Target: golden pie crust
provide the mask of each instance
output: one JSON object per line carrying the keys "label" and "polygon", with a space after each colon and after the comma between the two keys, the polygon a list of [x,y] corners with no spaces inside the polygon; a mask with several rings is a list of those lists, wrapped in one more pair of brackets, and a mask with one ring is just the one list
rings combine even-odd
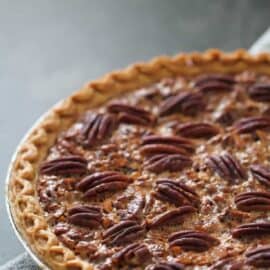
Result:
{"label": "golden pie crust", "polygon": [[45,116],[33,129],[21,144],[11,168],[10,178],[8,184],[8,200],[12,218],[20,234],[35,255],[51,269],[83,270],[94,269],[93,265],[83,260],[72,251],[61,243],[48,225],[38,198],[37,189],[38,169],[41,162],[46,158],[48,151],[61,131],[66,130],[85,111],[103,104],[108,100],[121,94],[150,85],[164,78],[180,76],[193,76],[206,73],[239,73],[247,70],[270,75],[270,54],[264,53],[254,56],[242,49],[231,53],[226,53],[213,49],[202,53],[180,54],[174,57],[160,56],[147,63],[138,63],[120,71],[113,72],[98,80],[89,83],[69,97],[51,109]]}

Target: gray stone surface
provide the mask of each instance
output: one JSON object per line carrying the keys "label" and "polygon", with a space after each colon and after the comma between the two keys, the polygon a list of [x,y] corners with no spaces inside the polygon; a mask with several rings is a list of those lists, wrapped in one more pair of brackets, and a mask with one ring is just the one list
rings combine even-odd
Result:
{"label": "gray stone surface", "polygon": [[30,258],[28,254],[24,253],[22,254],[21,254],[12,260],[8,262],[1,266],[0,265],[0,270],[36,270],[40,269],[36,263]]}
{"label": "gray stone surface", "polygon": [[231,50],[241,47],[248,48],[259,35],[268,27],[270,2],[266,0],[254,1],[250,0],[228,0],[224,1],[208,0],[164,0],[90,0],[86,1],[80,0],[75,1],[69,0],[28,0],[24,1],[16,0],[0,0],[0,135],[1,146],[0,163],[1,194],[0,199],[0,265],[23,250],[14,235],[7,219],[4,203],[4,181],[7,168],[11,155],[22,136],[37,118],[53,104],[81,86],[83,82],[96,78],[109,71],[123,67],[135,61],[145,60],[159,54],[175,54],[180,51],[203,50],[213,46],[226,50]]}

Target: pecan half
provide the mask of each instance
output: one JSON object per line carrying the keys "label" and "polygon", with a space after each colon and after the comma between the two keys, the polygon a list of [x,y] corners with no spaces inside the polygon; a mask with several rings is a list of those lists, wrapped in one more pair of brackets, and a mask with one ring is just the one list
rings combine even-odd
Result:
{"label": "pecan half", "polygon": [[168,171],[173,172],[182,170],[182,169],[192,165],[192,161],[188,156],[180,154],[158,154],[146,159],[146,160],[145,164],[144,162],[145,169],[156,173],[160,173],[164,171]]}
{"label": "pecan half", "polygon": [[119,102],[113,102],[109,104],[107,108],[109,112],[118,114],[118,122],[123,123],[133,124],[146,125],[152,124],[154,121],[154,116],[148,111],[137,106],[134,106]]}
{"label": "pecan half", "polygon": [[148,270],[185,270],[184,265],[181,264],[176,262],[162,262],[158,263],[149,267],[149,268],[146,269]]}
{"label": "pecan half", "polygon": [[256,164],[254,164],[250,166],[250,168],[251,172],[255,178],[263,184],[269,186],[270,186],[270,167],[265,167],[267,166]]}
{"label": "pecan half", "polygon": [[245,179],[246,177],[246,173],[237,159],[228,153],[223,153],[225,154],[210,156],[207,160],[207,166],[217,173],[221,178],[224,178],[229,181],[234,182],[238,179]]}
{"label": "pecan half", "polygon": [[174,96],[172,96],[168,98],[160,104],[159,115],[161,116],[165,116],[176,112],[180,112],[184,114],[190,115],[194,115],[201,111],[205,109],[205,104],[202,93],[193,93],[186,91]]}
{"label": "pecan half", "polygon": [[72,207],[68,212],[68,219],[69,223],[80,226],[86,227],[95,228],[100,226],[102,222],[102,215],[101,210],[99,207],[91,206],[77,205],[79,206]]}
{"label": "pecan half", "polygon": [[249,133],[259,129],[269,129],[270,127],[270,117],[266,116],[259,116],[257,117],[250,117],[244,118],[238,121],[234,124],[234,128],[237,133]]}
{"label": "pecan half", "polygon": [[83,124],[83,127],[80,133],[79,139],[82,144],[88,146],[92,146],[96,144],[101,142],[107,138],[110,137],[113,131],[116,126],[116,119],[114,115],[110,114],[95,113],[91,112],[92,113],[87,114],[86,118]]}
{"label": "pecan half", "polygon": [[266,246],[261,246],[246,252],[245,257],[246,255],[246,262],[249,266],[250,265],[257,267],[270,267],[270,245],[264,245]]}
{"label": "pecan half", "polygon": [[235,82],[234,77],[230,75],[220,74],[209,74],[205,75],[202,75],[196,78],[195,83],[194,81],[194,86],[203,92],[225,90],[232,90],[233,86]]}
{"label": "pecan half", "polygon": [[48,161],[42,163],[40,167],[40,172],[41,174],[52,175],[56,175],[77,174],[82,174],[86,172],[87,170],[87,160],[80,156],[72,155],[68,156],[58,158]]}
{"label": "pecan half", "polygon": [[259,235],[270,234],[270,222],[260,222],[256,223],[250,223],[241,225],[232,230],[232,235],[234,238],[238,238],[248,236],[255,236]]}
{"label": "pecan half", "polygon": [[142,137],[142,143],[143,145],[140,150],[143,155],[148,156],[152,156],[158,154],[176,154],[187,155],[191,154],[194,150],[194,145],[190,140],[176,136],[166,136],[151,135],[147,136]]}
{"label": "pecan half", "polygon": [[183,206],[172,210],[168,210],[168,211],[159,215],[154,218],[149,222],[148,226],[150,229],[155,228],[160,226],[169,225],[178,224],[183,222],[183,218],[187,215],[196,212],[196,210],[194,207],[190,206]]}
{"label": "pecan half", "polygon": [[171,247],[178,246],[182,248],[185,251],[195,251],[200,252],[205,251],[214,246],[219,244],[219,240],[215,238],[204,232],[188,230],[185,231],[182,231],[171,234],[168,239],[170,248]]}
{"label": "pecan half", "polygon": [[209,123],[205,123],[201,122],[203,123],[188,123],[180,124],[177,126],[176,127],[176,132],[182,136],[186,137],[197,138],[209,138],[219,133],[219,129],[215,126]]}
{"label": "pecan half", "polygon": [[242,193],[236,196],[235,198],[235,202],[238,209],[240,210],[249,212],[250,211],[261,211],[270,210],[270,192],[245,192],[247,193]]}
{"label": "pecan half", "polygon": [[268,83],[256,83],[248,88],[248,91],[249,95],[253,100],[261,102],[269,102],[270,100],[270,84]]}
{"label": "pecan half", "polygon": [[101,193],[121,190],[127,187],[131,181],[128,177],[118,172],[112,171],[107,171],[103,172],[100,172],[94,173],[84,178],[76,185],[77,189],[83,192],[84,192],[84,198],[88,198],[99,195]]}
{"label": "pecan half", "polygon": [[139,238],[144,235],[145,231],[145,229],[140,224],[135,221],[132,221],[128,220],[126,221],[121,221],[120,223],[116,224],[107,230],[105,232],[103,235],[103,239],[104,243],[112,245],[120,245],[124,243],[128,243],[138,239]]}
{"label": "pecan half", "polygon": [[156,185],[154,193],[153,192],[154,197],[160,200],[169,202],[174,204],[178,206],[189,205],[197,205],[199,200],[198,195],[191,188],[184,184],[183,183],[165,179],[161,180],[157,180]]}
{"label": "pecan half", "polygon": [[243,262],[241,261],[234,261],[234,259],[229,257],[218,261],[208,269],[211,270],[237,270],[242,269],[243,265]]}
{"label": "pecan half", "polygon": [[149,250],[145,244],[134,243],[129,245],[122,249],[118,252],[113,255],[112,258],[113,264],[120,265],[126,265],[124,264],[133,265],[143,265],[145,264],[151,259],[152,255]]}

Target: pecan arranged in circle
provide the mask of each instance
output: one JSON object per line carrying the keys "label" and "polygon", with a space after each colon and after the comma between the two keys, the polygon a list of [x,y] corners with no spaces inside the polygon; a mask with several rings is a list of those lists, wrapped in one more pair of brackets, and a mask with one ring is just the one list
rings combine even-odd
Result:
{"label": "pecan arranged in circle", "polygon": [[234,238],[238,238],[248,236],[255,236],[259,235],[270,234],[270,222],[260,222],[256,223],[250,223],[241,225],[232,230],[232,234]]}
{"label": "pecan arranged in circle", "polygon": [[267,167],[263,165],[254,164],[250,166],[250,169],[254,177],[260,182],[265,185],[270,186],[270,167]]}
{"label": "pecan arranged in circle", "polygon": [[96,144],[101,142],[111,135],[113,131],[116,126],[116,119],[114,115],[110,114],[94,113],[92,112],[87,114],[86,118],[83,124],[83,127],[80,133],[79,139],[82,143],[84,145],[88,146],[92,146]]}
{"label": "pecan arranged in circle", "polygon": [[101,209],[98,207],[93,206],[77,205],[79,206],[72,207],[68,212],[68,219],[69,223],[80,226],[92,228],[95,228],[100,226],[102,222],[102,216]]}
{"label": "pecan arranged in circle", "polygon": [[127,246],[119,251],[120,252],[115,253],[112,257],[113,264],[118,265],[125,265],[125,264],[137,266],[135,265],[143,265],[149,261],[151,259],[152,255],[149,250],[145,244],[134,243]]}
{"label": "pecan arranged in circle", "polygon": [[104,243],[112,245],[120,245],[124,243],[128,243],[138,239],[139,238],[144,235],[145,231],[144,227],[135,221],[132,221],[128,220],[126,221],[121,221],[120,223],[116,224],[104,232],[103,237],[103,239]]}
{"label": "pecan arranged in circle", "polygon": [[168,225],[172,225],[181,223],[184,221],[184,217],[189,214],[196,212],[196,210],[194,207],[190,206],[186,205],[188,206],[183,206],[175,209],[166,211],[166,212],[159,215],[154,218],[149,222],[148,226],[150,229],[155,228],[161,226]]}
{"label": "pecan arranged in circle", "polygon": [[109,112],[118,114],[118,122],[123,123],[131,124],[148,125],[153,123],[155,119],[153,115],[148,111],[137,106],[134,106],[119,102],[113,102],[109,104],[107,108]]}
{"label": "pecan arranged in circle", "polygon": [[164,171],[168,171],[173,172],[182,170],[184,168],[188,167],[192,165],[192,160],[187,156],[180,154],[158,154],[148,158],[147,158],[145,163],[144,164],[145,169],[146,169],[155,173],[160,173]]}
{"label": "pecan arranged in circle", "polygon": [[52,175],[57,175],[78,174],[82,174],[86,172],[87,170],[87,160],[80,156],[74,155],[68,155],[70,156],[61,157],[48,161],[42,163],[40,167],[40,172],[41,174]]}
{"label": "pecan arranged in circle", "polygon": [[185,270],[184,265],[181,264],[176,262],[162,262],[158,263],[147,268],[147,270]]}
{"label": "pecan arranged in circle", "polygon": [[77,189],[83,192],[84,192],[84,198],[90,198],[99,195],[100,193],[116,191],[123,189],[124,189],[128,186],[131,181],[131,179],[124,175],[118,172],[112,171],[106,171],[104,172],[100,172],[94,173],[82,179],[77,185]]}
{"label": "pecan arranged in circle", "polygon": [[191,154],[194,150],[194,145],[190,140],[177,136],[164,136],[154,135],[150,135],[148,136],[144,136],[142,139],[142,143],[143,145],[140,150],[143,155],[147,156],[151,156],[159,154],[176,154],[187,155]]}
{"label": "pecan arranged in circle", "polygon": [[212,236],[204,232],[188,230],[184,231],[182,231],[171,234],[168,239],[170,247],[172,247],[176,246],[180,247],[185,251],[195,251],[200,252],[205,251],[214,246],[219,244],[219,240]]}
{"label": "pecan arranged in circle", "polygon": [[223,154],[210,156],[207,160],[207,166],[217,173],[220,177],[235,183],[237,179],[244,179],[246,178],[246,174],[243,168],[237,159],[230,154],[229,153],[225,153]]}
{"label": "pecan arranged in circle", "polygon": [[219,133],[219,129],[215,126],[214,125],[209,123],[205,123],[201,122],[202,123],[188,123],[180,124],[176,126],[176,132],[180,135],[185,137],[196,138],[209,138]]}
{"label": "pecan arranged in circle", "polygon": [[246,255],[246,264],[257,267],[270,267],[270,245],[264,245],[266,246],[261,246],[246,252],[245,257]]}
{"label": "pecan arranged in circle", "polygon": [[235,131],[241,134],[242,133],[248,133],[252,132],[256,130],[261,130],[261,129],[265,130],[269,130],[270,128],[270,117],[266,116],[256,116],[254,117],[250,117],[244,118],[238,121],[234,124],[234,127]]}
{"label": "pecan arranged in circle", "polygon": [[199,200],[198,195],[191,188],[184,184],[183,183],[165,179],[161,180],[157,180],[156,185],[154,193],[153,192],[154,197],[160,200],[169,202],[174,204],[178,206],[189,205],[197,205]]}
{"label": "pecan arranged in circle", "polygon": [[250,211],[261,211],[270,210],[270,192],[245,192],[247,193],[242,193],[236,196],[235,201],[237,208],[240,210],[249,212]]}
{"label": "pecan arranged in circle", "polygon": [[160,108],[159,113],[160,116],[165,116],[176,112],[180,112],[187,115],[194,115],[201,111],[205,109],[205,104],[202,93],[193,93],[186,91],[174,96],[172,96],[168,98],[160,104]]}
{"label": "pecan arranged in circle", "polygon": [[249,87],[248,90],[249,95],[253,100],[261,102],[269,102],[270,100],[270,84],[268,83],[258,83]]}
{"label": "pecan arranged in circle", "polygon": [[235,82],[234,78],[230,75],[220,74],[209,74],[205,75],[198,76],[194,83],[195,84],[193,85],[201,91],[206,92],[211,91],[228,90],[232,90]]}

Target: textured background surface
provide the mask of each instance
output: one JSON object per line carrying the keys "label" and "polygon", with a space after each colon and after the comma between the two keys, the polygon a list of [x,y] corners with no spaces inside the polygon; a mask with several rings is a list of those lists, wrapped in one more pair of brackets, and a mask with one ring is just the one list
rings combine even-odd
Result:
{"label": "textured background surface", "polygon": [[165,54],[175,54],[180,51],[204,50],[210,47],[215,47],[227,50],[233,50],[240,47],[249,48],[255,39],[268,27],[269,19],[270,2],[266,0],[255,1],[241,0],[236,1],[232,0],[221,1],[211,0],[132,0],[97,0],[79,1],[65,0],[53,1],[19,0],[7,1],[0,0],[0,136],[1,145],[0,164],[0,179],[2,188],[0,198],[0,264],[21,252],[22,248],[13,234],[7,218],[4,202],[4,180],[7,168],[11,155],[20,139],[35,120],[52,105],[78,88],[85,82],[98,77],[111,70],[123,67],[135,61],[146,60],[156,55]]}

